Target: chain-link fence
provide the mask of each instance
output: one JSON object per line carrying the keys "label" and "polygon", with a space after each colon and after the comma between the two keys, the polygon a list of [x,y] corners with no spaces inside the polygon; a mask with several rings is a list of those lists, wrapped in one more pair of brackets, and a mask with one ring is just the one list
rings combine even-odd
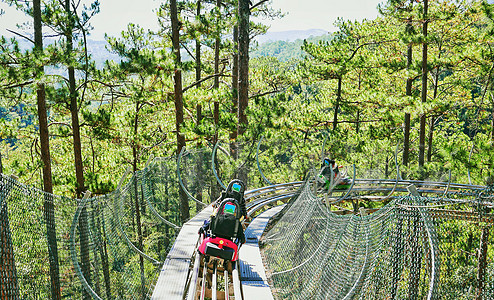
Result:
{"label": "chain-link fence", "polygon": [[[325,153],[322,133],[297,139],[273,140],[265,138],[259,142],[219,143],[209,148],[186,150],[177,158],[156,158],[142,170],[137,172],[114,192],[107,195],[77,200],[46,194],[4,175],[0,175],[0,299],[90,299],[146,299],[150,297],[161,266],[183,222],[190,218],[218,196],[224,185],[234,178],[244,178],[249,189],[276,183],[300,181],[314,165],[317,169]],[[398,299],[415,295],[425,298],[431,289],[429,283],[434,282],[433,297],[470,298],[478,294],[486,299],[493,295],[493,280],[492,249],[486,246],[493,242],[490,234],[492,191],[461,190],[456,184],[444,183],[439,188],[433,184],[416,183],[424,198],[407,197],[403,187],[397,188],[390,161],[379,170],[385,181],[365,181],[369,167],[358,169],[355,185],[350,192],[317,193],[307,184],[299,197],[288,205],[282,218],[267,235],[264,250],[275,294],[279,298],[306,299],[312,296],[324,299],[364,298],[383,299],[388,296]],[[366,156],[349,155],[349,149],[359,150],[357,146],[343,147],[341,158],[333,154],[341,164],[348,165],[358,159],[373,162],[382,156],[373,156],[368,149]],[[371,212],[368,216],[342,215],[349,200],[354,207],[350,210],[355,214],[362,205]],[[366,201],[373,197],[384,207],[367,206]]]}
{"label": "chain-link fence", "polygon": [[[270,283],[276,299],[494,299],[493,281],[494,253],[492,247],[493,237],[489,235],[494,217],[489,211],[493,204],[493,189],[470,189],[465,185],[466,190],[446,191],[447,184],[442,185],[444,193],[439,197],[423,197],[419,194],[431,192],[429,185],[417,186],[417,193],[397,192],[388,203],[379,209],[365,209],[362,205],[359,214],[342,215],[340,211],[329,205],[328,197],[317,197],[313,192],[313,182],[308,180],[301,191],[300,196],[287,205],[282,216],[265,235],[261,244]],[[346,200],[357,197],[358,193]]]}

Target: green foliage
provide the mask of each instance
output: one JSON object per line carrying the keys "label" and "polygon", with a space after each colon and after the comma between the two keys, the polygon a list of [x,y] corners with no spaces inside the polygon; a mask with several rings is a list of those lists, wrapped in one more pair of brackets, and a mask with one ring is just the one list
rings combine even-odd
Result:
{"label": "green foliage", "polygon": [[[493,128],[493,21],[492,4],[476,2],[432,1],[429,28],[428,99],[424,104],[419,98],[421,91],[421,42],[426,41],[421,33],[421,3],[414,1],[389,1],[381,8],[383,15],[375,20],[358,22],[337,20],[337,31],[330,35],[291,42],[278,41],[260,45],[251,53],[249,81],[248,131],[239,139],[251,141],[236,160],[225,151],[219,154],[221,176],[233,177],[243,163],[250,168],[254,165],[255,147],[253,142],[265,137],[260,149],[260,163],[268,179],[278,183],[302,179],[313,165],[319,167],[322,142],[328,136],[323,154],[334,158],[351,173],[351,165],[356,164],[358,178],[393,178],[396,148],[402,177],[448,180],[450,171],[454,182],[481,184],[494,175]],[[40,161],[35,100],[36,83],[45,83],[49,114],[53,175],[56,194],[74,196],[75,184],[69,93],[63,65],[75,66],[77,72],[77,96],[81,121],[83,164],[87,188],[95,194],[106,194],[114,190],[128,164],[142,170],[149,156],[170,156],[176,152],[175,110],[173,94],[174,55],[171,50],[166,2],[157,14],[162,26],[159,32],[151,32],[131,23],[120,37],[107,37],[109,50],[121,57],[120,62],[108,61],[97,71],[91,58],[84,55],[84,44],[78,44],[72,53],[66,53],[67,44],[63,37],[35,56],[32,49],[21,51],[17,39],[0,38],[0,67],[0,140],[17,139],[14,147],[4,141],[0,142],[4,173],[18,175],[22,182],[41,188]],[[224,7],[216,9],[214,3],[203,2],[202,13],[196,16],[195,1],[181,2],[181,44],[191,59],[182,64],[185,117],[181,129],[185,135],[188,149],[214,142],[215,135],[227,143],[238,122],[230,79],[234,44],[230,39],[234,22],[234,2],[224,2]],[[444,251],[451,254],[451,264],[446,267],[451,298],[469,297],[470,283],[460,281],[475,275],[471,253],[473,244],[478,244],[479,235],[458,223],[449,223],[440,228],[459,240],[444,241]],[[67,16],[58,4],[49,2],[43,14],[45,24],[60,34],[71,25],[77,41],[83,42],[88,19],[99,10],[96,1],[78,16]],[[173,241],[163,232],[172,230],[145,215],[142,222],[148,230],[144,235],[144,247],[164,258]],[[202,78],[213,75],[214,41],[219,35],[221,39],[220,55],[223,71],[218,89],[211,89],[212,78],[195,85],[194,50],[196,38],[202,45]],[[168,221],[179,223],[177,186],[150,182],[150,188],[159,190],[162,197],[152,202]],[[431,127],[430,160],[421,168],[417,167],[419,115],[426,113]],[[404,112],[412,115],[408,166],[402,166]],[[125,261],[119,258],[110,262],[113,273],[139,272],[138,260]],[[24,102],[32,123],[25,126],[19,115],[2,113]],[[136,240],[135,222],[130,212],[125,221],[130,239]],[[51,67],[53,73],[43,75],[33,71],[40,66]],[[214,123],[214,104],[219,101],[219,123]],[[413,46],[411,67],[407,67],[408,45]],[[412,93],[406,96],[406,79],[411,79]],[[115,286],[125,290],[126,280],[120,280]],[[202,118],[199,122],[195,109],[202,106]],[[258,25],[251,33],[256,34],[266,29]],[[263,181],[257,177],[251,184],[260,185]],[[135,202],[127,199],[129,209],[135,207]],[[152,273],[151,267],[146,267],[145,274]],[[259,7],[252,13],[264,13]],[[354,203],[370,207],[376,204]],[[168,176],[176,176],[170,169]],[[453,251],[459,248],[466,252]]]}

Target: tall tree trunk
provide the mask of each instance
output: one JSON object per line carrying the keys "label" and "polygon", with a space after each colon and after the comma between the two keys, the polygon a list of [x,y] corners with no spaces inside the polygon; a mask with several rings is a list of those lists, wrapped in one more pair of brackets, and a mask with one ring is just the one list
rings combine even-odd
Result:
{"label": "tall tree trunk", "polygon": [[[423,103],[427,102],[427,74],[428,76],[427,60],[428,44],[426,40],[427,39],[428,17],[428,0],[424,0],[423,21],[423,35],[424,39],[423,43],[422,62],[422,84],[421,99]],[[420,120],[419,146],[419,167],[423,167],[425,158],[425,141],[426,119],[426,114],[422,114]]]}
{"label": "tall tree trunk", "polygon": [[406,166],[408,165],[409,157],[410,137],[410,136],[411,117],[410,113],[405,113],[404,128],[404,146],[403,161],[403,165]]}
{"label": "tall tree trunk", "polygon": [[[198,182],[202,182],[202,176],[203,162],[202,160],[203,158],[202,154],[199,159],[197,161],[196,167],[198,171],[197,175],[199,177],[197,178]],[[196,114],[196,126],[200,126],[201,123],[203,118],[202,111],[202,106],[199,104],[197,104],[196,109],[197,109]],[[197,191],[196,198],[198,201],[203,202],[203,198],[202,185],[200,184],[199,183]],[[196,203],[196,213],[200,212],[203,208],[201,204],[200,203]],[[199,145],[200,141],[199,143],[198,141],[198,147]]]}
{"label": "tall tree trunk", "polygon": [[[195,66],[195,70],[196,80],[197,82],[201,80],[201,47],[200,38],[196,36],[195,43],[195,61],[196,65]],[[199,18],[201,14],[201,0],[197,0],[196,13],[196,17]],[[200,87],[200,83],[196,86]]]}
{"label": "tall tree trunk", "polygon": [[490,137],[492,142],[494,142],[494,92],[491,92],[492,104],[491,125],[491,130]]}
{"label": "tall tree trunk", "polygon": [[247,115],[244,113],[248,106],[249,73],[249,17],[250,13],[249,4],[249,0],[238,0],[238,17],[239,15],[238,26],[239,37],[238,40],[239,70],[238,99],[238,124],[237,135],[243,135],[247,129],[248,123]]}
{"label": "tall tree trunk", "polygon": [[[171,28],[172,26],[172,39],[173,51],[175,58],[174,83],[174,91],[176,115],[176,126],[177,148],[177,157],[185,145],[185,137],[181,133],[181,126],[184,121],[183,112],[183,100],[182,85],[181,62],[180,50],[179,21],[179,14],[177,8],[177,0],[170,0]],[[181,221],[184,222],[189,219],[189,206],[187,196],[181,187],[179,193],[181,206]]]}
{"label": "tall tree trunk", "polygon": [[357,110],[357,117],[356,120],[357,118],[356,122],[357,120],[356,129],[356,134],[359,135],[360,125],[360,110],[361,109]]}
{"label": "tall tree trunk", "polygon": [[[141,223],[141,209],[139,203],[139,197],[137,177],[134,177],[134,187],[135,201],[136,223],[138,242],[138,249],[143,252],[143,241]],[[136,174],[137,170],[138,160],[138,143],[137,139],[139,122],[139,114],[141,107],[140,102],[136,101],[135,113],[134,122],[134,139],[132,147],[133,160],[132,165],[133,169],[133,173]],[[145,279],[144,270],[144,261],[142,256],[139,256],[140,260],[141,282],[141,299],[145,299],[146,291]]]}
{"label": "tall tree trunk", "polygon": [[[54,207],[53,200],[50,196],[53,192],[50,149],[49,144],[49,135],[46,104],[45,89],[44,85],[41,80],[37,85],[37,102],[39,126],[39,132],[41,148],[41,152],[43,179],[43,189],[47,194],[44,195],[44,217],[46,225],[47,235],[47,243],[50,267],[50,278],[52,299],[61,299],[60,278],[59,274],[58,253]],[[41,4],[40,0],[33,0],[33,17],[34,27],[35,49],[36,60],[40,59],[43,50],[43,40],[41,16]],[[44,72],[44,66],[39,66],[36,70],[36,77],[42,76]]]}
{"label": "tall tree trunk", "polygon": [[[236,24],[233,29],[233,39],[234,45],[233,54],[232,77],[232,103],[230,112],[233,114],[237,114],[238,108],[238,74],[239,70],[238,57],[238,24]],[[234,142],[237,137],[237,128],[234,128],[230,133],[230,141],[232,141],[230,144],[230,152],[232,157],[236,157],[236,146]]]}
{"label": "tall tree trunk", "polygon": [[219,89],[219,75],[218,77],[219,72],[220,50],[220,41],[221,43],[220,37],[221,31],[219,23],[220,23],[221,13],[220,14],[221,8],[221,0],[216,0],[216,7],[217,11],[216,20],[216,33],[214,51],[214,74],[217,76],[214,76],[214,81],[213,88],[217,89],[218,87]]}
{"label": "tall tree trunk", "polygon": [[333,130],[336,130],[338,121],[338,113],[341,99],[342,83],[342,76],[338,77],[337,96],[336,103],[334,108],[333,125]]}
{"label": "tall tree trunk", "polygon": [[[411,120],[410,119],[410,113],[405,113],[404,132],[404,138],[403,161],[403,165],[406,166],[408,165],[410,144],[409,144]],[[410,43],[407,48],[407,71],[410,71],[412,64],[413,47]],[[413,78],[408,77],[406,83],[406,95],[410,97],[412,96],[412,84]],[[411,21],[409,18],[407,25],[409,31],[411,27]]]}
{"label": "tall tree trunk", "polygon": [[494,142],[494,104],[492,109],[491,130],[491,141]]}
{"label": "tall tree trunk", "polygon": [[[435,117],[431,115],[429,126],[428,142],[427,153],[427,162],[431,162],[432,158],[433,140],[434,127],[435,121]],[[440,68],[438,65],[435,69],[434,73],[433,90],[433,95],[432,99],[435,101],[437,97],[438,93],[439,78],[440,72]],[[442,49],[441,45],[439,45],[438,50],[438,57],[439,61],[441,59]],[[432,75],[432,70],[431,73]]]}
{"label": "tall tree trunk", "polygon": [[[357,109],[356,132],[357,136],[359,134],[360,116],[360,109]],[[363,74],[359,73],[358,86],[359,94],[362,88],[362,75]]]}
{"label": "tall tree trunk", "polygon": [[478,256],[478,263],[477,282],[476,295],[475,300],[480,300],[484,299],[484,292],[486,275],[487,263],[487,258],[489,238],[489,226],[483,226],[481,236],[479,249]]}
{"label": "tall tree trunk", "polygon": [[214,136],[213,140],[213,144],[216,144],[218,140],[219,122],[219,103],[218,101],[214,101],[214,107],[213,116],[215,128]]}
{"label": "tall tree trunk", "polygon": [[434,125],[435,121],[435,117],[433,116],[430,117],[429,127],[428,140],[427,159],[428,162],[431,162],[432,158],[433,141]]}
{"label": "tall tree trunk", "polygon": [[[74,158],[76,177],[76,197],[81,200],[85,189],[82,158],[82,151],[80,133],[80,127],[78,113],[78,109],[76,89],[75,74],[74,66],[72,65],[73,47],[73,35],[72,31],[74,27],[73,14],[70,5],[70,0],[65,0],[65,10],[67,15],[66,34],[67,45],[66,48],[66,53],[68,61],[69,93],[71,117],[72,124],[73,142]],[[89,253],[89,243],[88,216],[86,208],[82,208],[79,220],[81,268],[84,276],[89,285],[91,285],[91,269]],[[91,296],[84,288],[83,293],[83,299],[91,299]]]}

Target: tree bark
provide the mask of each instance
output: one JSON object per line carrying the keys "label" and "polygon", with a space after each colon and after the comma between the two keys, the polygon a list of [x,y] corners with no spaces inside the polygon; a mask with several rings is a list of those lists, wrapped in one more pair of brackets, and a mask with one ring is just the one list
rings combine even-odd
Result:
{"label": "tree bark", "polygon": [[[201,156],[197,161],[196,167],[197,169],[198,182],[202,182],[202,171],[203,167],[202,154]],[[199,104],[197,104],[196,109],[196,126],[200,125],[203,118],[202,111],[202,106]],[[201,202],[203,201],[202,185],[200,183],[197,190],[196,199]],[[196,203],[196,211],[197,213],[201,211],[203,207],[198,203]]]}
{"label": "tree bark", "polygon": [[[233,29],[233,39],[234,45],[233,54],[232,77],[232,103],[230,112],[233,114],[237,114],[238,108],[238,72],[239,67],[238,63],[238,24],[236,24]],[[237,137],[237,128],[234,128],[230,133],[230,152],[233,158],[236,154],[236,147],[234,143]]]}
{"label": "tree bark", "polygon": [[[216,20],[216,33],[214,51],[214,73],[219,74],[220,49],[220,41],[221,43],[220,37],[221,31],[219,23],[220,23],[221,13],[220,14],[221,4],[221,0],[216,0],[216,7],[217,11]],[[218,87],[219,89],[219,76],[215,76],[214,81],[213,88],[217,89]]]}
{"label": "tree bark", "polygon": [[239,58],[238,105],[238,124],[237,135],[244,135],[248,125],[248,120],[245,112],[248,106],[249,71],[249,18],[250,12],[248,0],[238,0],[238,13],[239,19],[238,23],[239,29],[238,28],[239,35],[238,42],[239,48],[238,52]]}
{"label": "tree bark", "polygon": [[[200,38],[196,36],[195,43],[195,64],[196,62],[195,69],[196,81],[199,82],[201,79],[201,47]],[[196,16],[200,18],[201,12],[201,0],[198,0],[197,3],[196,12]],[[201,84],[201,83],[196,84],[199,88]]]}
{"label": "tree bark", "polygon": [[213,114],[215,127],[215,131],[213,140],[213,144],[216,144],[218,140],[219,121],[219,103],[218,101],[214,101],[214,110]]}
{"label": "tree bark", "polygon": [[404,130],[404,144],[403,161],[403,165],[407,167],[409,159],[410,137],[410,130],[411,118],[410,113],[405,113]]}
{"label": "tree bark", "polygon": [[176,0],[171,0],[170,3],[171,25],[172,27],[172,38],[173,52],[175,60],[174,79],[174,96],[175,100],[176,120],[176,127],[177,145],[179,146],[177,150],[177,154],[179,154],[181,150],[181,146],[179,142],[179,138],[181,126],[184,120],[183,113],[183,102],[182,83],[181,62],[180,45],[179,26],[178,21],[179,23],[178,14]]}
{"label": "tree bark", "polygon": [[[134,177],[134,186],[135,204],[134,202],[135,207],[137,228],[138,248],[141,251],[143,251],[143,243],[141,217],[141,208],[139,204],[139,196],[137,179],[138,178]],[[134,121],[134,139],[132,147],[133,157],[132,168],[133,166],[133,172],[135,175],[137,171],[138,159],[138,143],[137,139],[139,122],[139,113],[142,106],[137,100],[136,103]],[[145,300],[146,291],[144,269],[144,261],[142,256],[139,256],[140,260],[141,284],[141,298]]]}
{"label": "tree bark", "polygon": [[491,123],[491,132],[490,137],[491,135],[491,141],[494,142],[494,106],[493,109]]}
{"label": "tree bark", "polygon": [[[67,16],[66,33],[65,33],[67,45],[66,50],[68,68],[69,84],[69,93],[71,117],[72,124],[73,140],[74,160],[76,176],[76,196],[78,199],[82,199],[85,188],[82,158],[82,152],[80,132],[80,126],[78,114],[78,109],[76,89],[75,74],[74,66],[72,65],[73,45],[73,33],[72,31],[74,27],[73,14],[70,5],[70,0],[65,0],[65,9]],[[91,285],[91,269],[89,253],[89,234],[87,217],[88,217],[86,208],[82,208],[79,220],[80,240],[81,270],[84,276],[89,285]],[[91,296],[84,288],[83,293],[83,299],[91,299]]]}
{"label": "tree bark", "polygon": [[[410,146],[409,142],[410,134],[410,125],[411,127],[410,113],[405,113],[404,132],[404,138],[403,161],[403,165],[407,167],[409,160],[409,152]],[[407,48],[407,70],[410,71],[412,64],[413,47],[410,43]],[[408,77],[406,83],[406,95],[412,97],[412,84],[413,78]],[[412,27],[410,18],[407,23],[407,27]]]}
{"label": "tree bark", "polygon": [[[185,147],[185,137],[180,133],[182,124],[184,122],[183,111],[183,98],[182,85],[181,62],[180,50],[179,21],[179,13],[177,9],[177,0],[170,0],[170,12],[172,32],[172,39],[173,51],[175,58],[174,83],[174,91],[176,115],[176,126],[177,148],[177,156],[179,155],[183,147]],[[190,218],[188,199],[186,194],[181,187],[179,190],[181,213],[181,221],[184,222]]]}
{"label": "tree bark", "polygon": [[[58,258],[58,251],[56,235],[56,227],[54,213],[54,207],[53,202],[49,194],[53,194],[50,147],[49,146],[49,135],[47,115],[45,91],[45,86],[42,80],[37,84],[37,103],[41,152],[43,184],[43,189],[47,194],[44,195],[44,216],[47,233],[47,241],[50,269],[50,278],[52,299],[61,299],[60,280]],[[43,40],[41,14],[41,0],[33,0],[33,21],[34,25],[35,53],[36,59],[39,59],[43,51]],[[44,73],[44,68],[42,65],[36,68],[36,73],[35,77],[41,77]]]}
{"label": "tree bark", "polygon": [[[428,44],[426,40],[427,39],[428,21],[428,0],[424,0],[424,4],[423,17],[424,17],[423,24],[423,34],[424,42],[423,40],[422,63],[422,84],[421,99],[423,103],[427,102],[427,79],[428,71],[427,62]],[[419,167],[423,167],[425,162],[425,140],[426,118],[426,114],[422,114],[420,122],[419,147]]]}
{"label": "tree bark", "polygon": [[427,161],[430,162],[431,162],[432,158],[433,138],[434,128],[435,118],[432,116],[431,116],[429,124],[428,144],[427,155]]}
{"label": "tree bark", "polygon": [[341,99],[342,83],[342,76],[338,77],[337,96],[336,102],[334,110],[333,123],[333,130],[336,130],[338,121],[338,113]]}

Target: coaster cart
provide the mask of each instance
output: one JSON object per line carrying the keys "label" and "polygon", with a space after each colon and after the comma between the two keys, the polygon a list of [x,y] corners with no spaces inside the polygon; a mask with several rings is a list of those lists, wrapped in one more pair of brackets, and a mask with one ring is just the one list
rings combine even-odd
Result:
{"label": "coaster cart", "polygon": [[[202,233],[199,242],[199,246],[197,249],[199,255],[200,263],[199,274],[202,274],[201,278],[197,283],[198,286],[196,295],[194,299],[202,300],[207,299],[223,299],[230,300],[237,299],[242,299],[241,293],[240,282],[238,272],[238,252],[240,245],[238,239],[233,240],[225,238],[212,236],[208,233]],[[220,283],[217,278],[222,275],[223,279]]]}

